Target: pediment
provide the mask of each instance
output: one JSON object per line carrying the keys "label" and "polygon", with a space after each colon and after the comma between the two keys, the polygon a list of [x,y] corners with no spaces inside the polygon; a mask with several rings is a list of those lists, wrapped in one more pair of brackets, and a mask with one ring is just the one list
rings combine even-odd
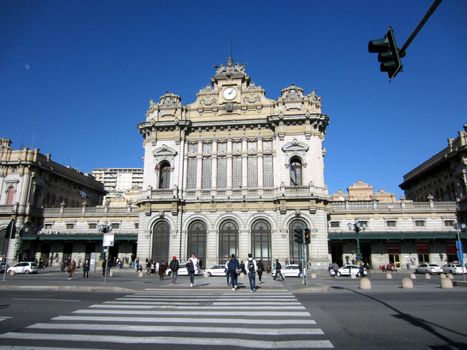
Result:
{"label": "pediment", "polygon": [[307,152],[309,148],[309,147],[306,143],[298,141],[299,140],[294,139],[293,141],[286,144],[282,147],[282,151],[287,152]]}
{"label": "pediment", "polygon": [[156,148],[153,152],[153,156],[158,157],[175,157],[178,153],[176,150],[164,144],[160,147]]}

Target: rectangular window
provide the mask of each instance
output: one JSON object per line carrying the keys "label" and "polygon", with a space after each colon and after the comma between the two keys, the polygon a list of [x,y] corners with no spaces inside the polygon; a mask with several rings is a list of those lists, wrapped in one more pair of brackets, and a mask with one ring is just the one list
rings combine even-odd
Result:
{"label": "rectangular window", "polygon": [[134,223],[134,227],[135,229],[139,229],[139,223]]}
{"label": "rectangular window", "polygon": [[203,158],[202,163],[202,174],[201,185],[202,189],[209,189],[211,188],[212,178],[212,165],[211,158]]}
{"label": "rectangular window", "polygon": [[222,188],[226,188],[227,186],[227,159],[225,158],[218,158],[217,161],[217,188],[221,189]]}
{"label": "rectangular window", "polygon": [[118,223],[112,223],[111,226],[112,229],[119,229],[120,228],[120,224]]}
{"label": "rectangular window", "polygon": [[454,225],[455,221],[453,220],[444,220],[444,226],[447,227],[454,227]]}
{"label": "rectangular window", "polygon": [[257,157],[253,156],[249,156],[247,160],[247,184],[248,188],[255,188],[258,186],[258,182],[257,161]]}
{"label": "rectangular window", "polygon": [[187,169],[187,189],[195,189],[196,187],[196,183],[197,163],[197,159],[195,158],[189,158],[188,160]]}
{"label": "rectangular window", "polygon": [[423,220],[415,220],[415,226],[418,227],[424,227],[425,225],[425,221]]}
{"label": "rectangular window", "polygon": [[51,223],[47,223],[44,225],[44,229],[51,229],[52,228],[52,224]]}
{"label": "rectangular window", "polygon": [[242,158],[240,157],[232,157],[232,188],[240,188],[242,185]]}
{"label": "rectangular window", "polygon": [[66,226],[67,231],[69,229],[74,229],[74,224],[72,223],[67,223]]}
{"label": "rectangular window", "polygon": [[339,228],[340,226],[340,222],[338,221],[331,221],[330,223],[330,227],[333,228]]}
{"label": "rectangular window", "polygon": [[88,229],[97,229],[97,224],[95,223],[89,223],[88,225]]}
{"label": "rectangular window", "polygon": [[395,227],[397,226],[397,222],[394,220],[390,220],[386,221],[386,226],[389,227]]}
{"label": "rectangular window", "polygon": [[269,188],[274,186],[273,179],[273,160],[272,156],[263,156],[263,187],[268,188],[269,186]]}

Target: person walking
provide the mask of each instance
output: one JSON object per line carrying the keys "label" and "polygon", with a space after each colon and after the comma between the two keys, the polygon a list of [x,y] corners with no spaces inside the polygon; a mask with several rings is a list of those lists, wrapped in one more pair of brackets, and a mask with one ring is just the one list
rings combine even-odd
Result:
{"label": "person walking", "polygon": [[163,280],[166,272],[167,267],[164,260],[162,260],[159,266],[159,271],[158,271],[160,279],[161,280]]}
{"label": "person walking", "polygon": [[74,259],[73,259],[71,263],[69,264],[68,268],[68,272],[69,274],[68,279],[70,280],[72,279],[76,269],[76,263]]}
{"label": "person walking", "polygon": [[248,257],[248,258],[244,265],[246,271],[249,279],[250,288],[250,292],[255,292],[256,290],[256,279],[255,281],[256,276],[257,266],[256,261],[252,258],[252,254],[250,253],[249,252]]}
{"label": "person walking", "polygon": [[194,285],[195,275],[196,273],[199,269],[199,261],[194,252],[193,251],[192,255],[187,262],[186,265],[190,279],[190,287],[193,287]]}
{"label": "person walking", "polygon": [[280,276],[282,281],[284,281],[284,278],[281,272],[281,269],[282,267],[278,259],[276,259],[275,266],[275,273],[274,280],[278,280],[279,275]]}
{"label": "person walking", "polygon": [[262,275],[265,270],[265,268],[262,260],[259,260],[257,264],[257,267],[258,281],[260,285],[262,282]]}
{"label": "person walking", "polygon": [[178,276],[178,271],[180,266],[179,262],[176,257],[177,256],[173,256],[171,261],[169,265],[169,267],[171,271],[171,275],[172,283],[175,284]]}
{"label": "person walking", "polygon": [[240,268],[240,264],[237,259],[236,260],[235,254],[232,254],[230,259],[228,263],[228,269],[227,273],[228,273],[230,277],[230,281],[232,288],[232,290],[236,290],[238,287],[237,282],[238,274],[241,270]]}
{"label": "person walking", "polygon": [[90,260],[86,259],[82,267],[83,273],[83,278],[89,278],[89,271],[90,267],[89,265],[89,261]]}
{"label": "person walking", "polygon": [[225,270],[226,276],[227,286],[230,286],[230,275],[228,269],[228,265],[230,260],[228,256],[227,257],[227,261],[225,265]]}

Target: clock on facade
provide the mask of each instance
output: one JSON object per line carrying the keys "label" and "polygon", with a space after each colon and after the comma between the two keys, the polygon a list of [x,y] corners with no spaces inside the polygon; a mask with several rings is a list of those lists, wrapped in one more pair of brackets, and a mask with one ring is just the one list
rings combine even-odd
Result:
{"label": "clock on facade", "polygon": [[232,100],[237,96],[237,92],[235,88],[231,87],[227,87],[223,92],[223,97],[227,100]]}

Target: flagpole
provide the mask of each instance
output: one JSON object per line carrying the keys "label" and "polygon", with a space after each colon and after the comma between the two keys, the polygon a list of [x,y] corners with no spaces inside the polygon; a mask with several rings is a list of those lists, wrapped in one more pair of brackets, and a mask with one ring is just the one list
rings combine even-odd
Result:
{"label": "flagpole", "polygon": [[7,246],[5,260],[5,264],[3,277],[3,281],[7,280],[6,279],[6,276],[8,265],[7,263],[8,261],[9,245],[10,247],[12,236],[12,234],[15,228],[15,221],[13,218],[10,222],[9,227],[10,228],[8,244]]}

